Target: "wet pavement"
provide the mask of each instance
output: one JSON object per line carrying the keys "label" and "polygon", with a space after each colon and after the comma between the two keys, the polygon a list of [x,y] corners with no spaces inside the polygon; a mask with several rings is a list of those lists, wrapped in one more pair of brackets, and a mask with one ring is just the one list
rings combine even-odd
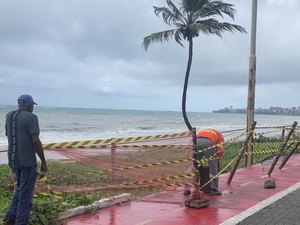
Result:
{"label": "wet pavement", "polygon": [[264,189],[264,182],[269,178],[265,175],[272,162],[271,160],[262,164],[257,164],[246,168],[238,169],[230,185],[226,183],[229,174],[224,174],[220,176],[220,189],[224,194],[221,196],[212,196],[203,194],[202,197],[210,200],[210,205],[206,208],[199,209],[187,208],[184,206],[184,202],[188,197],[183,196],[183,188],[168,189],[168,190],[121,204],[99,210],[92,214],[81,215],[70,218],[64,221],[64,225],[94,224],[107,225],[210,225],[221,224],[225,225],[234,224],[299,224],[300,184],[300,154],[294,154],[282,170],[278,170],[278,164],[273,171],[272,176],[276,181],[276,189]]}

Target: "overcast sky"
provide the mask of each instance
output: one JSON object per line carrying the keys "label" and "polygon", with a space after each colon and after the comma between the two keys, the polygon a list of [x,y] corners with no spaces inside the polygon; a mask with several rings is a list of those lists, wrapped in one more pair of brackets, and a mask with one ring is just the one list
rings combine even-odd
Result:
{"label": "overcast sky", "polygon": [[[151,45],[147,52],[143,49],[142,42],[143,38],[151,33],[169,29],[160,18],[155,16],[152,6],[166,6],[165,0],[50,0],[0,0],[0,104],[14,105],[18,96],[24,93],[31,94],[40,106],[54,106],[108,108],[122,109],[181,110],[181,98],[188,51],[187,45],[183,48],[173,40],[168,43]],[[227,0],[226,2],[234,4],[236,9],[235,22],[225,17],[225,21],[238,24],[246,28],[248,34],[234,33],[224,34],[222,39],[218,37],[200,35],[194,42],[194,55],[187,99],[187,110],[207,112],[231,105],[235,108],[246,108],[247,102],[251,16],[252,0]],[[255,107],[281,106],[286,107],[299,106],[300,84],[300,0],[258,0],[257,47],[257,79]]]}

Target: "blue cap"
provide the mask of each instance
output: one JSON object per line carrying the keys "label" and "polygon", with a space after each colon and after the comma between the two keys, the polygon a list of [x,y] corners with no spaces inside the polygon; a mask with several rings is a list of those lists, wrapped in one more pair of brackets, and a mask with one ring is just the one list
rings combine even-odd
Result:
{"label": "blue cap", "polygon": [[31,95],[23,94],[25,95],[21,95],[18,99],[18,104],[27,103],[31,103],[35,105],[37,105],[37,103],[35,103]]}

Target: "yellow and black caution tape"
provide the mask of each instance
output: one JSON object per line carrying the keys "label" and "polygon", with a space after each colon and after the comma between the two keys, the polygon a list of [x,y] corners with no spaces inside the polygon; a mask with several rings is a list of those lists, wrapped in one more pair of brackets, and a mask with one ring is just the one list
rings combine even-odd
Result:
{"label": "yellow and black caution tape", "polygon": [[223,148],[227,147],[232,144],[234,143],[240,138],[245,135],[246,131],[244,132],[243,132],[239,135],[235,137],[234,137],[229,140],[225,142],[221,142],[217,144],[207,147],[209,148],[197,150],[197,148],[196,150],[197,146],[192,146],[196,154],[197,153],[202,153],[208,150],[216,147],[224,145],[223,146]]}
{"label": "yellow and black caution tape", "polygon": [[[109,172],[126,170],[135,169],[140,169],[148,167],[159,166],[161,166],[173,164],[192,161],[196,162],[199,166],[209,162],[210,160],[214,160],[217,159],[217,153],[208,158],[204,158],[200,160],[197,160],[193,158],[174,160],[161,162],[151,163],[133,166],[124,167],[108,169],[107,170],[103,170],[92,173],[87,174],[85,175],[89,175],[99,173],[105,173]],[[184,145],[124,145],[126,147],[133,147],[131,146],[140,147],[144,147],[171,148],[177,147],[180,148],[191,148],[194,146]],[[215,145],[203,150],[198,150],[196,151],[200,153],[206,151],[206,150],[216,146],[218,145]],[[234,138],[232,138],[232,141],[234,141],[242,136],[245,132],[242,133],[242,134]],[[55,178],[50,178],[50,180],[54,180],[58,178],[59,177],[53,177]],[[101,146],[92,146],[95,148],[101,148]],[[69,176],[63,176],[66,178]]]}
{"label": "yellow and black caution tape", "polygon": [[217,154],[216,152],[215,154],[207,158],[205,158],[198,160],[192,160],[196,162],[197,166],[200,166],[209,162],[210,161],[218,159]]}
{"label": "yellow and black caution tape", "polygon": [[[147,180],[136,182],[128,183],[122,185],[139,185],[146,186],[165,187],[172,187],[190,185],[194,185],[194,183],[188,183],[190,184],[182,183],[178,183],[159,185],[155,184],[153,185],[150,183],[160,182],[164,181],[175,180],[183,178],[189,178],[194,176],[198,174],[196,173],[189,173],[191,174],[186,174],[171,176],[163,178],[158,178],[151,180]],[[241,152],[239,152],[220,172],[216,175],[214,176],[201,187],[199,188],[201,189],[211,182],[213,180],[218,177],[234,163],[239,156],[240,156]],[[275,153],[279,151],[278,149],[273,149],[269,150],[265,149],[266,150],[262,150],[251,153],[254,154],[260,154],[271,153]],[[191,159],[191,161],[195,161],[199,163],[209,162],[207,161],[212,160],[216,159],[215,156],[211,156],[211,157],[207,159],[197,160]]]}
{"label": "yellow and black caution tape", "polygon": [[51,186],[49,185],[48,180],[49,180],[47,175],[45,175],[43,176],[37,180],[37,184],[39,184],[43,182],[45,182],[44,186],[47,188],[48,192],[40,192],[38,193],[44,196],[48,196],[52,195],[54,197],[58,199],[62,199],[61,194],[61,192],[57,192],[52,190]]}
{"label": "yellow and black caution tape", "polygon": [[[193,158],[182,159],[166,161],[160,162],[150,163],[139,165],[125,167],[121,167],[103,170],[99,170],[95,172],[84,173],[86,174],[84,175],[88,175],[99,174],[108,173],[116,171],[122,171],[136,169],[141,169],[150,167],[159,166],[169,165],[181,163],[194,161],[195,162],[199,165],[202,165],[210,161],[216,159],[216,157],[212,156],[212,157],[205,159],[197,160]],[[70,175],[51,177],[53,178],[48,178],[48,181],[50,181],[58,179],[64,179],[74,175],[75,174],[68,174]]]}
{"label": "yellow and black caution tape", "polygon": [[[143,141],[147,140],[151,140],[151,138],[163,138],[172,137],[170,138],[179,137],[189,137],[191,132],[186,132],[182,133],[178,133],[169,135],[160,135],[140,137],[130,138],[122,138],[118,139],[114,138],[110,139],[90,140],[85,141],[71,142],[56,143],[46,144],[43,147],[46,149],[64,150],[67,149],[104,149],[111,148],[113,143],[118,148],[156,148],[173,149],[171,148],[180,149],[189,149],[194,147],[191,145],[153,145],[155,144],[149,145],[126,145],[121,143],[123,143]],[[242,134],[223,143],[227,146],[233,142],[237,140],[246,133],[244,131]],[[202,152],[206,150],[199,150],[196,152]],[[209,148],[217,146],[215,145]]]}
{"label": "yellow and black caution tape", "polygon": [[[114,147],[123,149],[134,148],[144,148],[142,149],[149,148],[153,148],[172,149],[190,149],[193,147],[190,145],[117,145]],[[52,147],[50,148],[57,151],[61,150],[72,149],[105,149],[113,147],[110,145],[82,145],[80,146],[74,146],[56,147]]]}
{"label": "yellow and black caution tape", "polygon": [[279,152],[279,149],[263,149],[265,150],[253,151],[253,153],[254,155],[259,154],[270,154]]}
{"label": "yellow and black caution tape", "polygon": [[[266,142],[256,143],[258,142],[253,143],[253,146],[257,146],[268,145],[275,145],[275,144],[280,146],[281,145],[285,143],[284,141],[280,141],[275,142]],[[293,146],[295,144],[299,143],[300,141],[296,140],[290,140],[286,143],[291,145],[289,147]]]}
{"label": "yellow and black caution tape", "polygon": [[285,130],[289,130],[291,129],[291,125],[284,125],[280,126],[272,126],[258,127],[255,128],[256,130],[269,129]]}
{"label": "yellow and black caution tape", "polygon": [[194,146],[188,145],[118,145],[117,148],[156,148],[173,149],[190,149]]}
{"label": "yellow and black caution tape", "polygon": [[241,154],[241,150],[242,150],[241,148],[239,152],[225,167],[214,176],[211,177],[209,181],[208,181],[200,187],[199,186],[199,190],[200,190],[210,183],[212,183],[210,182],[217,178],[235,162]]}
{"label": "yellow and black caution tape", "polygon": [[193,177],[197,175],[197,173],[191,173],[187,174],[183,174],[170,176],[166,177],[162,177],[149,180],[136,181],[136,182],[126,183],[120,184],[123,185],[143,185],[143,184],[159,182],[169,181],[185,178],[189,178]]}
{"label": "yellow and black caution tape", "polygon": [[[212,176],[210,180],[205,183],[205,184],[200,187],[199,186],[199,190],[203,188],[207,185],[212,181],[217,178],[226,170],[242,155],[242,149],[243,151],[245,147],[242,147],[239,151],[238,153],[226,166],[214,176]],[[250,132],[254,132],[252,131],[254,130],[250,131]]]}
{"label": "yellow and black caution tape", "polygon": [[279,152],[279,149],[265,149],[261,150],[258,150],[254,151],[251,153],[245,152],[245,155],[251,154],[255,155],[264,154],[270,154]]}
{"label": "yellow and black caution tape", "polygon": [[139,186],[144,187],[155,187],[166,188],[171,187],[171,188],[186,186],[192,186],[195,184],[193,183],[186,183],[179,182],[175,183],[163,184],[158,184],[152,183],[139,185]]}
{"label": "yellow and black caution tape", "polygon": [[224,147],[229,145],[233,143],[236,143],[241,137],[246,135],[247,131],[246,130],[244,131],[239,135],[230,139],[224,143]]}
{"label": "yellow and black caution tape", "polygon": [[53,143],[43,145],[43,148],[47,149],[64,148],[68,148],[72,147],[75,148],[79,148],[79,146],[83,146],[102,145],[106,145],[117,144],[133,142],[139,142],[146,141],[163,139],[172,138],[176,138],[191,137],[191,133],[188,131],[189,132],[185,132],[170,134],[157,135],[145,136],[132,137],[118,138],[102,139],[96,140],[76,141],[71,142]]}
{"label": "yellow and black caution tape", "polygon": [[[174,164],[180,163],[193,161],[195,159],[180,159],[176,160],[164,161],[162,162],[150,163],[139,165],[125,167],[121,167],[109,169],[103,170],[99,170],[95,172],[85,173],[85,175],[99,174],[112,172],[117,171],[121,171],[135,169],[141,169],[149,167],[158,166],[160,166]],[[55,180],[59,178],[67,178],[69,175],[61,177],[53,177],[48,179],[49,181],[51,180]]]}
{"label": "yellow and black caution tape", "polygon": [[190,159],[179,159],[177,160],[173,160],[160,162],[150,163],[139,165],[125,167],[119,168],[108,169],[106,170],[98,171],[98,173],[103,173],[107,172],[120,171],[134,169],[140,169],[149,167],[158,166],[162,166],[167,165],[180,163],[184,162],[188,162],[192,160]]}
{"label": "yellow and black caution tape", "polygon": [[275,144],[279,145],[283,143],[284,142],[278,142],[280,141],[274,142],[276,141],[272,142],[260,142],[248,143],[254,146],[270,145],[277,145]]}
{"label": "yellow and black caution tape", "polygon": [[[282,132],[282,129],[276,129],[276,127],[273,128],[276,130],[270,130],[263,132],[254,132],[253,135],[255,136],[259,136],[259,135],[263,136],[267,134],[279,132]],[[284,129],[287,130],[292,129],[290,128],[288,129]]]}

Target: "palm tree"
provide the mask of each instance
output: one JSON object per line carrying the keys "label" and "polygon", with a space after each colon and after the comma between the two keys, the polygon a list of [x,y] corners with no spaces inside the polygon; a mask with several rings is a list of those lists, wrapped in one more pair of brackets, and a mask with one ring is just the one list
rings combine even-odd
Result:
{"label": "palm tree", "polygon": [[193,55],[193,38],[198,37],[200,33],[216,35],[221,37],[223,32],[227,31],[232,32],[237,31],[242,32],[246,32],[243,27],[233,24],[225,22],[220,22],[215,18],[218,17],[223,18],[224,13],[234,20],[234,14],[236,10],[234,9],[232,4],[224,3],[219,0],[182,0],[178,3],[180,7],[178,7],[170,0],[166,0],[168,7],[159,7],[153,6],[156,16],[161,16],[164,22],[174,28],[172,29],[154,33],[144,38],[143,43],[145,50],[147,50],[150,44],[158,42],[167,42],[173,38],[174,38],[177,43],[183,46],[182,41],[187,40],[189,47],[189,52],[182,97],[182,112],[184,120],[189,130],[193,129],[186,115],[186,96]]}

